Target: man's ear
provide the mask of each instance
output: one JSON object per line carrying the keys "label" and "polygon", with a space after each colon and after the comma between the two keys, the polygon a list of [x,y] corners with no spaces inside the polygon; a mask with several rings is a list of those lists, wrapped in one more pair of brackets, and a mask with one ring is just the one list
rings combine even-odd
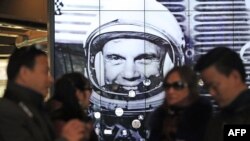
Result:
{"label": "man's ear", "polygon": [[231,77],[236,81],[242,81],[241,78],[241,76],[239,72],[235,70],[232,70],[231,74],[230,72],[230,77]]}
{"label": "man's ear", "polygon": [[28,68],[24,66],[22,66],[19,71],[18,78],[22,80],[24,80],[28,78],[29,76],[29,74],[31,70]]}

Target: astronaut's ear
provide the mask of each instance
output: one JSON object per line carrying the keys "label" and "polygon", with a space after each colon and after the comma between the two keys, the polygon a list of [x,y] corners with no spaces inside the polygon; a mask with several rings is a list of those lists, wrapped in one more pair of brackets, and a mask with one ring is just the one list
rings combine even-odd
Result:
{"label": "astronaut's ear", "polygon": [[163,64],[163,72],[164,78],[165,76],[168,72],[168,71],[174,67],[174,64],[171,59],[168,53],[166,53],[165,58]]}
{"label": "astronaut's ear", "polygon": [[[95,75],[97,76],[94,76],[98,82],[96,82],[100,85],[98,86],[102,86],[105,85],[104,74],[104,57],[102,51],[98,52],[95,56],[95,61],[94,65],[95,69],[94,69],[95,71]],[[94,75],[93,73],[92,75]]]}

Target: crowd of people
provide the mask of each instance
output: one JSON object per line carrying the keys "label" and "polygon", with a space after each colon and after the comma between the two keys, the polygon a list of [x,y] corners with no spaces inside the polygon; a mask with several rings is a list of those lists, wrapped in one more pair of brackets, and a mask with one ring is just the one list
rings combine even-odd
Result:
{"label": "crowd of people", "polygon": [[[206,54],[200,57],[196,64],[193,68],[184,65],[173,67],[167,74],[163,80],[162,88],[164,89],[165,97],[163,104],[154,110],[151,114],[148,122],[148,126],[150,130],[149,141],[214,141],[223,141],[223,126],[225,123],[230,124],[250,124],[250,101],[249,90],[246,83],[246,74],[243,62],[236,52],[226,47],[215,47]],[[0,99],[0,141],[51,141],[55,140],[60,141],[98,141],[98,136],[93,127],[93,120],[88,115],[89,100],[92,90],[92,86],[89,80],[83,74],[76,72],[66,73],[54,82],[54,92],[51,98],[45,103],[44,99],[48,96],[48,91],[54,81],[50,71],[47,54],[34,45],[16,49],[10,57],[7,69],[8,83],[3,98]],[[200,95],[198,83],[198,78],[197,71],[200,75],[199,76],[203,81],[205,87],[214,99],[220,108],[219,112],[214,113],[210,100]],[[115,58],[107,55],[107,59]]]}
{"label": "crowd of people", "polygon": [[[0,139],[13,140],[21,139],[25,140],[48,140],[63,139],[69,140],[130,141],[216,141],[223,140],[223,124],[243,124],[248,123],[248,92],[245,69],[241,59],[237,53],[229,48],[238,48],[238,46],[216,47],[209,52],[202,48],[212,45],[211,41],[219,41],[216,37],[204,38],[196,48],[196,41],[201,40],[192,37],[197,33],[202,34],[209,31],[197,30],[196,22],[200,22],[196,16],[183,15],[177,3],[184,5],[190,3],[177,2],[173,5],[167,2],[151,0],[103,0],[96,5],[90,0],[91,8],[98,10],[78,13],[79,8],[85,9],[88,2],[65,3],[59,2],[63,9],[70,9],[75,12],[63,12],[55,17],[55,37],[55,56],[55,76],[59,78],[54,81],[49,74],[49,69],[45,53],[40,53],[35,56],[30,56],[28,47],[17,49],[10,58],[8,70],[8,85],[0,106],[0,111],[5,113],[0,115]],[[224,22],[226,13],[221,13],[211,23]],[[43,99],[52,85],[54,89],[51,93],[52,97],[43,104]],[[185,20],[193,18],[195,27],[191,29]],[[199,58],[195,55],[197,49],[207,53]],[[74,50],[76,44],[81,46],[82,53],[76,53],[79,49]],[[84,27],[79,31],[73,26],[69,29],[70,24]],[[222,45],[229,45],[227,40],[219,40]],[[99,113],[99,118],[94,118],[88,114]],[[75,35],[71,37],[63,36],[64,33]],[[89,17],[79,21],[76,17]],[[211,97],[203,96],[204,92],[209,93]],[[64,56],[71,56],[68,63]],[[82,72],[70,72],[76,68]],[[235,9],[240,10],[244,9],[244,4],[240,4],[242,8]],[[203,82],[204,86],[198,85],[198,81]],[[222,30],[219,25],[216,31]],[[216,101],[211,104],[211,98]],[[7,110],[1,107],[11,107]],[[201,14],[202,18],[208,15]],[[244,18],[246,23],[249,18]],[[209,25],[204,21],[204,26]],[[65,64],[65,73],[64,68],[61,64]],[[66,68],[71,65],[71,70]],[[196,7],[195,3],[190,7]],[[23,50],[23,53],[15,53]],[[77,60],[79,55],[81,59]],[[242,50],[246,49],[245,45]],[[76,7],[76,11],[72,10]]]}

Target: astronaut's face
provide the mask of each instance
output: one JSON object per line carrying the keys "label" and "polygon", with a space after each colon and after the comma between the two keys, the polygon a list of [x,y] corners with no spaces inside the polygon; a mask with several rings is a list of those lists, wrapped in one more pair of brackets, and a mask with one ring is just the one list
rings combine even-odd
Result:
{"label": "astronaut's face", "polygon": [[139,39],[127,39],[123,38],[121,39],[115,39],[110,41],[106,43],[103,49],[104,60],[105,84],[116,84],[126,90],[133,90],[138,91],[138,85],[143,82],[143,80],[147,79],[152,76],[160,76],[160,60],[162,59],[160,53],[161,49],[157,46],[151,42]]}

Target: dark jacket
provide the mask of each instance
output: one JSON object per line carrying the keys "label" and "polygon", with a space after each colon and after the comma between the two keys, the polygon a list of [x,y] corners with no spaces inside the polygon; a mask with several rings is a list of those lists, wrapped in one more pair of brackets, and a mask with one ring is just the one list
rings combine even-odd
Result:
{"label": "dark jacket", "polygon": [[[44,107],[43,103],[43,99],[42,95],[34,91],[29,89],[13,83],[9,83],[5,92],[4,97],[0,101],[0,140],[3,141],[51,141],[55,139],[55,136],[52,125]],[[62,139],[57,139],[60,140]]]}
{"label": "dark jacket", "polygon": [[[87,116],[87,112],[81,108],[80,111],[76,110],[77,109],[72,110],[70,107],[66,107],[64,106],[57,100],[51,99],[47,104],[47,106],[50,110],[49,114],[52,121],[56,130],[56,134],[58,135],[62,132],[62,128],[65,123],[70,120],[74,119],[78,119],[87,124],[92,125],[93,125],[92,120],[91,118]],[[89,137],[88,141],[98,141],[98,138],[94,130],[91,129],[90,133],[90,137]]]}
{"label": "dark jacket", "polygon": [[223,141],[223,126],[226,124],[250,124],[250,90],[246,90],[242,92],[231,104],[224,108],[211,119],[209,123],[207,132],[206,133],[205,141]]}
{"label": "dark jacket", "polygon": [[[211,104],[209,100],[203,97],[201,97],[195,101],[190,105],[186,107],[182,108],[168,108],[165,104],[156,109],[153,113],[150,118],[150,122],[149,124],[151,132],[150,134],[149,141],[173,141],[177,140],[192,141],[200,141],[203,139],[205,132],[208,120],[212,114],[212,108]],[[171,126],[170,124],[174,124],[175,122],[176,124],[172,126],[175,127],[176,132],[170,133],[169,130]]]}

